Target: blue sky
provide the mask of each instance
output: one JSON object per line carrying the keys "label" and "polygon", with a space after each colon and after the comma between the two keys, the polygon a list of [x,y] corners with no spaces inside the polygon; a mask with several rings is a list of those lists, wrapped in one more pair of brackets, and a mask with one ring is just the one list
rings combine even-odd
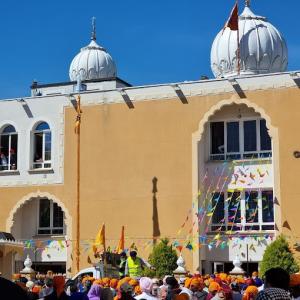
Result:
{"label": "blue sky", "polygon": [[[197,80],[202,75],[212,76],[210,68],[210,50],[213,39],[225,23],[235,0],[151,0],[109,0],[87,0],[83,1],[73,0],[12,0],[1,3],[0,20],[1,47],[0,84],[0,98],[10,98],[29,95],[29,86],[34,78],[41,83],[48,83],[68,81],[68,71],[71,60],[81,48],[89,43],[92,16],[97,17],[97,42],[107,49],[117,64],[119,77],[134,85],[141,85],[157,83],[176,82],[187,80]],[[289,52],[289,70],[300,70],[300,31],[299,22],[300,0],[252,0],[252,8],[255,13],[265,16],[282,32],[287,41]],[[242,7],[244,1],[240,0]]]}

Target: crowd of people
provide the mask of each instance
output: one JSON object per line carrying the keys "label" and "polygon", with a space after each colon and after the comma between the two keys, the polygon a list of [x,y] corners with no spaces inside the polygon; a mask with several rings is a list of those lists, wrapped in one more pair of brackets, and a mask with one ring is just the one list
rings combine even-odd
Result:
{"label": "crowd of people", "polygon": [[12,282],[0,277],[0,299],[15,300],[33,300],[37,299],[52,300],[63,300],[67,299],[72,300],[217,300],[221,299],[228,300],[263,300],[276,299],[280,300],[291,299],[300,299],[300,274],[295,274],[290,276],[287,272],[280,268],[274,268],[267,271],[263,281],[255,271],[251,276],[234,276],[223,273],[202,276],[198,275],[176,278],[173,276],[166,276],[162,279],[145,277],[137,278],[124,277],[119,279],[115,278],[107,278],[97,279],[87,276],[73,280],[66,280],[64,276],[54,276],[52,272],[48,272],[46,276],[39,276],[34,280],[29,280],[20,275],[15,275]]}

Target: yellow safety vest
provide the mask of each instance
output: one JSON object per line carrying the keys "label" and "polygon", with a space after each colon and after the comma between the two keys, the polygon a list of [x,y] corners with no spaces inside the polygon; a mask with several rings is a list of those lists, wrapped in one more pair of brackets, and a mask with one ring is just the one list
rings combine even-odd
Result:
{"label": "yellow safety vest", "polygon": [[140,258],[137,257],[134,261],[130,256],[127,260],[128,268],[129,277],[135,278],[136,277],[140,277],[142,274],[142,266]]}

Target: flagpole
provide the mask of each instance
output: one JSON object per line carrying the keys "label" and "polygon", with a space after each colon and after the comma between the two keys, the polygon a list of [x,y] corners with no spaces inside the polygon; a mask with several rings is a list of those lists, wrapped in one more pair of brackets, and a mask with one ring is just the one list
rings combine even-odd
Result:
{"label": "flagpole", "polygon": [[80,268],[80,153],[80,137],[81,115],[81,109],[80,96],[79,94],[76,100],[77,104],[76,111],[77,109],[77,114],[75,128],[75,132],[77,135],[77,174],[76,197],[76,220],[77,218],[76,225],[76,250],[75,248],[76,256],[76,267],[77,273],[79,272]]}
{"label": "flagpole", "polygon": [[[238,19],[237,23],[238,21],[237,36],[237,73],[239,77],[240,75],[241,67],[240,63],[241,65],[240,55],[241,57],[240,52],[240,46],[239,25],[239,11],[238,14]],[[236,0],[236,4],[238,8],[238,0]]]}

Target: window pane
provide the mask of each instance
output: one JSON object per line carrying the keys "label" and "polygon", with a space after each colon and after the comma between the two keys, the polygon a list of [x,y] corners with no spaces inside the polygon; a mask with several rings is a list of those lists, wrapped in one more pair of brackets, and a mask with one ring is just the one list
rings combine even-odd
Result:
{"label": "window pane", "polygon": [[225,216],[224,207],[224,194],[222,193],[216,193],[213,195],[212,204],[212,209],[214,209],[213,215],[212,218],[212,224],[224,223],[224,214]]}
{"label": "window pane", "polygon": [[17,170],[17,155],[18,139],[18,135],[16,134],[14,134],[9,137],[11,137],[11,141],[10,158],[10,165],[12,170]]}
{"label": "window pane", "polygon": [[256,121],[254,120],[250,121],[244,121],[244,151],[257,151],[256,129]]}
{"label": "window pane", "polygon": [[54,229],[56,227],[63,227],[63,212],[61,208],[56,204],[58,203],[53,203],[53,225]]}
{"label": "window pane", "polygon": [[224,122],[212,122],[211,125],[211,154],[220,154],[224,153]]}
{"label": "window pane", "polygon": [[268,133],[268,131],[266,125],[266,121],[264,120],[260,120],[260,137],[261,149],[262,151],[266,151],[270,150],[271,152],[271,139]]}
{"label": "window pane", "polygon": [[43,133],[35,133],[34,138],[34,162],[42,162],[43,158],[42,154],[43,146]]}
{"label": "window pane", "polygon": [[263,191],[262,194],[262,210],[263,222],[274,222],[274,209],[273,196],[273,192],[271,191]]}
{"label": "window pane", "polygon": [[44,133],[45,137],[45,161],[51,160],[51,132],[48,132]]}
{"label": "window pane", "polygon": [[240,206],[241,201],[241,197],[239,192],[230,193],[232,192],[228,193],[228,223],[230,228],[233,224],[240,223],[241,223],[241,204]]}
{"label": "window pane", "polygon": [[246,199],[246,222],[249,223],[254,223],[258,222],[258,192],[256,191],[250,191],[252,192],[247,192],[245,193]]}
{"label": "window pane", "polygon": [[50,227],[50,200],[46,199],[40,199],[39,219],[39,227]]}
{"label": "window pane", "polygon": [[15,133],[16,131],[14,127],[15,126],[9,125],[5,127],[3,131],[3,133]]}
{"label": "window pane", "polygon": [[43,122],[37,125],[35,130],[38,131],[48,130],[50,129],[49,125],[45,122]]}
{"label": "window pane", "polygon": [[239,152],[239,122],[230,122],[228,123],[227,124],[227,152],[230,153],[235,152]]}
{"label": "window pane", "polygon": [[0,146],[0,169],[1,171],[6,170],[8,170],[8,163],[9,145],[9,135],[1,135]]}

